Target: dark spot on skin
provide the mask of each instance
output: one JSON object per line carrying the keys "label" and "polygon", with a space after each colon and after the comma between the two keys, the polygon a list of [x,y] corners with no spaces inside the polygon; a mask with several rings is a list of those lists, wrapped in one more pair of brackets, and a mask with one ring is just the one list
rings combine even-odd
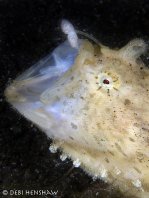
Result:
{"label": "dark spot on skin", "polygon": [[143,173],[136,167],[133,168],[140,174]]}
{"label": "dark spot on skin", "polygon": [[78,128],[77,125],[76,125],[73,123],[71,123],[71,125],[73,129],[77,129]]}
{"label": "dark spot on skin", "polygon": [[55,99],[56,101],[60,101],[60,97],[58,96],[56,96]]}
{"label": "dark spot on skin", "polygon": [[144,67],[140,67],[140,70],[144,69],[142,68]]}
{"label": "dark spot on skin", "polygon": [[63,103],[64,106],[68,105],[67,101],[65,99]]}
{"label": "dark spot on skin", "polygon": [[105,160],[108,164],[109,162],[108,158],[105,158]]}
{"label": "dark spot on skin", "polygon": [[123,151],[119,144],[117,143],[115,143],[115,145],[119,152],[123,154],[125,156],[127,156]]}
{"label": "dark spot on skin", "polygon": [[93,98],[95,95],[96,94],[90,94],[90,98]]}
{"label": "dark spot on skin", "polygon": [[133,142],[135,142],[135,140],[133,138],[129,137],[129,140]]}
{"label": "dark spot on skin", "polygon": [[106,141],[103,139],[101,139],[101,141]]}
{"label": "dark spot on skin", "polygon": [[142,130],[149,132],[149,129],[147,128],[142,128]]}
{"label": "dark spot on skin", "polygon": [[141,163],[142,161],[144,158],[144,157],[143,153],[139,152],[136,152],[137,158]]}
{"label": "dark spot on skin", "polygon": [[[102,87],[101,86],[96,90],[100,90]],[[98,84],[98,83],[97,82],[97,84]]]}
{"label": "dark spot on skin", "polygon": [[105,108],[106,112],[110,112],[110,108],[106,108],[106,110]]}
{"label": "dark spot on skin", "polygon": [[68,137],[73,140],[74,140],[74,138],[70,136]]}
{"label": "dark spot on skin", "polygon": [[80,98],[83,100],[84,100],[84,97],[81,96]]}
{"label": "dark spot on skin", "polygon": [[142,163],[142,160],[138,159],[139,162]]}
{"label": "dark spot on skin", "polygon": [[86,80],[84,81],[88,84],[90,83]]}
{"label": "dark spot on skin", "polygon": [[[137,123],[132,124],[136,127],[140,127],[141,126]],[[134,114],[136,115],[135,112]]]}
{"label": "dark spot on skin", "polygon": [[100,128],[100,123],[97,123],[97,126],[99,130]]}
{"label": "dark spot on skin", "polygon": [[110,96],[110,91],[111,90],[107,89],[107,95]]}
{"label": "dark spot on skin", "polygon": [[114,153],[111,151],[108,152],[113,156],[114,156]]}
{"label": "dark spot on skin", "polygon": [[71,80],[74,80],[74,77],[72,75]]}
{"label": "dark spot on skin", "polygon": [[72,94],[74,93],[70,94],[70,98],[74,98],[74,94]]}
{"label": "dark spot on skin", "polygon": [[129,99],[125,99],[124,104],[126,105],[130,105],[131,103],[131,101]]}
{"label": "dark spot on skin", "polygon": [[113,86],[114,90],[118,91],[118,89],[114,87]]}

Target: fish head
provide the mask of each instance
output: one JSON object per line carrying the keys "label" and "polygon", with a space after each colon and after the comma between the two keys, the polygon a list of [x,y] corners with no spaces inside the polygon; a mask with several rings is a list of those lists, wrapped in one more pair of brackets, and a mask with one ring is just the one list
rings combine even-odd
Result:
{"label": "fish head", "polygon": [[148,107],[145,107],[144,102],[147,102],[148,94],[147,88],[148,86],[148,70],[144,65],[138,66],[137,61],[140,54],[145,51],[146,47],[145,43],[141,40],[134,40],[126,46],[119,50],[113,50],[101,45],[99,46],[93,44],[86,40],[82,41],[80,39],[80,46],[79,50],[71,47],[67,41],[54,50],[54,52],[33,66],[16,79],[11,86],[7,88],[6,93],[7,98],[13,105],[17,109],[26,117],[36,124],[47,133],[49,137],[69,141],[70,139],[86,146],[90,145],[90,144],[83,135],[82,139],[78,134],[83,134],[83,131],[96,134],[99,128],[107,133],[108,137],[108,131],[112,131],[117,137],[121,137],[127,131],[126,126],[129,128],[134,127],[138,125],[143,128],[145,126],[138,123],[140,114],[139,110],[144,108],[144,117],[142,122],[142,117],[139,123],[146,123],[145,112],[148,112]]}

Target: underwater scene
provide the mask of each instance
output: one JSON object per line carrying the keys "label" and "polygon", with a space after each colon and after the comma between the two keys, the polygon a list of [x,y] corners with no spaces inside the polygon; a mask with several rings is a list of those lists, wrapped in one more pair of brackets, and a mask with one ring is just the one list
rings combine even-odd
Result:
{"label": "underwater scene", "polygon": [[64,0],[54,1],[43,0],[31,1],[26,0],[18,1],[0,1],[0,44],[1,58],[0,62],[1,68],[1,131],[0,135],[1,139],[1,159],[0,184],[2,197],[29,197],[33,196],[37,197],[86,198],[98,197],[103,198],[149,198],[149,55],[149,3],[145,1],[132,1],[124,0],[114,1],[110,0],[104,1],[100,0],[96,1],[68,1]]}

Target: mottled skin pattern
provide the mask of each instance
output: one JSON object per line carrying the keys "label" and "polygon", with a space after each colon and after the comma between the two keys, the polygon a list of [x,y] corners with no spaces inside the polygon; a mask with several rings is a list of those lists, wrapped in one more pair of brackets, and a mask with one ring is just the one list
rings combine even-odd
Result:
{"label": "mottled skin pattern", "polygon": [[[89,41],[84,41],[81,47],[78,55],[73,66],[49,89],[44,91],[40,96],[40,102],[44,105],[37,110],[37,113],[45,116],[50,123],[50,128],[46,127],[44,128],[40,125],[40,121],[28,116],[28,114],[24,113],[25,116],[33,121],[46,132],[48,136],[55,139],[54,143],[66,154],[73,160],[78,160],[84,170],[94,178],[100,178],[110,183],[115,186],[119,186],[123,192],[145,198],[149,197],[149,71],[138,58],[146,49],[145,43],[141,40],[134,40],[123,48],[119,50],[112,50],[106,47],[93,45]],[[5,92],[9,101],[16,107],[16,102],[19,98],[14,102],[14,96],[9,89]],[[13,99],[11,102],[11,93]]]}
{"label": "mottled skin pattern", "polygon": [[[107,181],[112,182],[116,179],[115,184],[119,185],[125,192],[131,189],[132,193],[145,197],[145,193],[139,195],[137,191],[141,192],[149,190],[149,178],[148,180],[149,170],[148,168],[149,164],[149,116],[149,71],[141,63],[137,64],[136,59],[139,55],[137,50],[135,54],[135,47],[141,46],[144,50],[145,46],[142,41],[136,40],[119,51],[115,51],[103,47],[97,52],[90,43],[86,42],[82,48],[74,66],[57,84],[52,93],[53,97],[58,97],[58,103],[62,105],[59,112],[63,123],[59,129],[65,131],[68,136],[66,142],[60,146],[66,154],[67,153],[74,160],[79,159],[81,163],[81,167],[93,176],[99,177]],[[49,90],[42,96],[44,101],[48,103],[51,94]],[[104,78],[110,81],[107,85],[102,82]],[[56,98],[51,100],[56,100]]]}

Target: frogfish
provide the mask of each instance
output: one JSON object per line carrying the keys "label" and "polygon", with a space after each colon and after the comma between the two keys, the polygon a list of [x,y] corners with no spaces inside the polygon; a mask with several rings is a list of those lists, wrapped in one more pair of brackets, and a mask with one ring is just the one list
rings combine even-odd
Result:
{"label": "frogfish", "polygon": [[102,44],[92,37],[85,33],[83,39],[78,38],[82,31],[77,31],[70,22],[62,19],[61,28],[67,39],[46,56],[18,77],[6,88],[5,92],[6,100],[19,112],[26,118],[31,121],[50,137],[53,141],[51,148],[59,148],[63,154],[72,160],[75,166],[79,166],[89,175],[94,178],[100,179],[118,188],[127,195],[132,195],[141,198],[149,198],[149,68],[145,66],[140,57],[142,54],[146,53],[148,46],[142,39],[134,39],[120,49],[112,49]]}

